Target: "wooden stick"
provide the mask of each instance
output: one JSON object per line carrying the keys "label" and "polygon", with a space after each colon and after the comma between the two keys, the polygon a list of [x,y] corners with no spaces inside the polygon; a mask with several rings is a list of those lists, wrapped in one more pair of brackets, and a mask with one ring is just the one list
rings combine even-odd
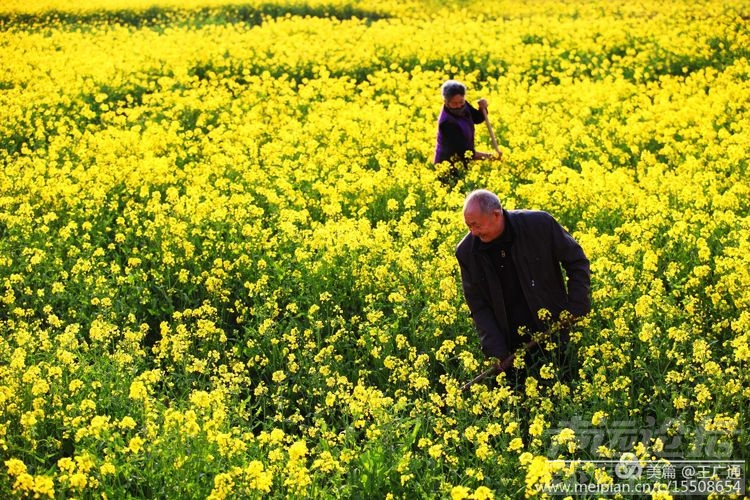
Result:
{"label": "wooden stick", "polygon": [[[473,385],[491,376],[496,376],[510,368],[517,354],[512,353],[501,362],[487,369],[465,384],[461,387],[461,391],[465,392]],[[538,343],[532,340],[524,346],[524,351],[528,350]]]}
{"label": "wooden stick", "polygon": [[480,108],[484,116],[486,125],[488,129],[492,144],[496,152],[497,152],[498,158],[502,158],[502,154],[499,148],[496,137],[490,123],[488,116],[487,109],[485,108]]}
{"label": "wooden stick", "polygon": [[[501,362],[487,369],[465,384],[461,387],[461,391],[464,392],[468,390],[474,384],[488,377],[502,373],[509,369],[512,365],[518,351],[518,350],[512,353]],[[531,340],[524,344],[523,351],[524,353],[528,351],[551,336],[551,330],[547,330],[540,335],[536,340]]]}

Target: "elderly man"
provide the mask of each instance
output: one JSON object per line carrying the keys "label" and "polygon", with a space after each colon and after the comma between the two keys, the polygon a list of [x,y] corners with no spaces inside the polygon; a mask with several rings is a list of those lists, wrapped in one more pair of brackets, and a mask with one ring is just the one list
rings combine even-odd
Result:
{"label": "elderly man", "polygon": [[[574,321],[590,312],[590,273],[589,262],[582,248],[570,234],[547,212],[524,210],[504,210],[496,194],[486,190],[477,190],[470,193],[465,200],[463,212],[465,222],[470,231],[457,246],[456,255],[460,268],[464,295],[478,333],[483,354],[503,360],[529,339],[523,332],[543,331],[548,327],[539,317],[539,311],[544,308],[551,313],[551,320],[558,320],[565,310]],[[561,346],[567,343],[568,333],[565,329],[559,339]],[[561,269],[565,269],[566,284]]]}

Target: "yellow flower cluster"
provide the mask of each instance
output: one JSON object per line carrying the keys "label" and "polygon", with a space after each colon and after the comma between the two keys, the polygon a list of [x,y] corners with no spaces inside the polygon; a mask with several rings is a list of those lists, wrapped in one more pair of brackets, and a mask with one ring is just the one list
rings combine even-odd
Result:
{"label": "yellow flower cluster", "polygon": [[[750,374],[750,184],[747,180],[750,145],[750,38],[747,1],[508,0],[503,2],[414,0],[184,1],[7,0],[0,9],[0,289],[0,497],[146,497],[205,498],[372,497],[512,498],[534,496],[566,471],[554,459],[618,458],[629,452],[641,460],[673,454],[746,459]],[[462,390],[462,385],[486,368],[463,297],[453,248],[466,232],[460,213],[465,193],[481,186],[497,191],[506,207],[547,210],[577,238],[591,260],[593,312],[571,329],[578,360],[572,380],[563,379],[554,360],[516,369],[530,371],[522,388],[505,373]],[[432,165],[441,83],[450,77],[467,83],[470,103],[485,96],[504,161],[474,163],[444,183],[445,165]],[[587,430],[605,433],[622,422],[665,432],[644,442],[586,441]],[[488,133],[477,127],[477,149],[490,151]],[[602,482],[613,479],[600,470],[591,472]]]}

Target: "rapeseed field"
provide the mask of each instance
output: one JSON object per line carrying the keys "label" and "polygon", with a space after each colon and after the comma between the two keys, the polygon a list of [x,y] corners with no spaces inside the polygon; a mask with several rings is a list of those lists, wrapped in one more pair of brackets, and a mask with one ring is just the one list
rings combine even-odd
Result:
{"label": "rapeseed field", "polygon": [[[598,461],[746,460],[749,451],[750,351],[750,1],[496,0],[301,0],[297,1],[147,0],[8,0],[0,4],[0,496],[4,498],[542,498],[588,463],[596,485],[615,485],[618,478]],[[486,367],[462,294],[454,248],[466,232],[461,213],[464,196],[475,187],[496,191],[506,207],[547,210],[581,243],[592,264],[592,313],[571,331],[578,355],[574,380],[560,381],[553,363],[531,372],[524,388],[515,389],[502,377],[459,389]],[[451,77],[467,84],[469,102],[485,97],[504,161],[477,161],[446,183],[446,165],[432,165],[441,84]],[[478,149],[491,151],[488,130],[477,127]]]}

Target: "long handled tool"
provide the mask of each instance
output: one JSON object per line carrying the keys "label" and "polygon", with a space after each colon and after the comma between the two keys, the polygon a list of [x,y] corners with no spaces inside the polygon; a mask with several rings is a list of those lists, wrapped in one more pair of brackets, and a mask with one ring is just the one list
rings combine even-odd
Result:
{"label": "long handled tool", "polygon": [[481,108],[485,121],[491,140],[493,146],[497,154],[498,158],[502,158],[502,153],[499,148],[495,134],[489,120],[487,110],[485,107]]}
{"label": "long handled tool", "polygon": [[[510,368],[515,360],[517,351],[516,351],[507,356],[503,361],[499,362],[481,373],[461,387],[461,391],[464,392],[468,390],[474,384],[483,380],[488,377],[498,375],[504,372]],[[527,352],[548,338],[551,334],[552,330],[551,329],[540,334],[537,338],[525,343],[522,352]]]}

